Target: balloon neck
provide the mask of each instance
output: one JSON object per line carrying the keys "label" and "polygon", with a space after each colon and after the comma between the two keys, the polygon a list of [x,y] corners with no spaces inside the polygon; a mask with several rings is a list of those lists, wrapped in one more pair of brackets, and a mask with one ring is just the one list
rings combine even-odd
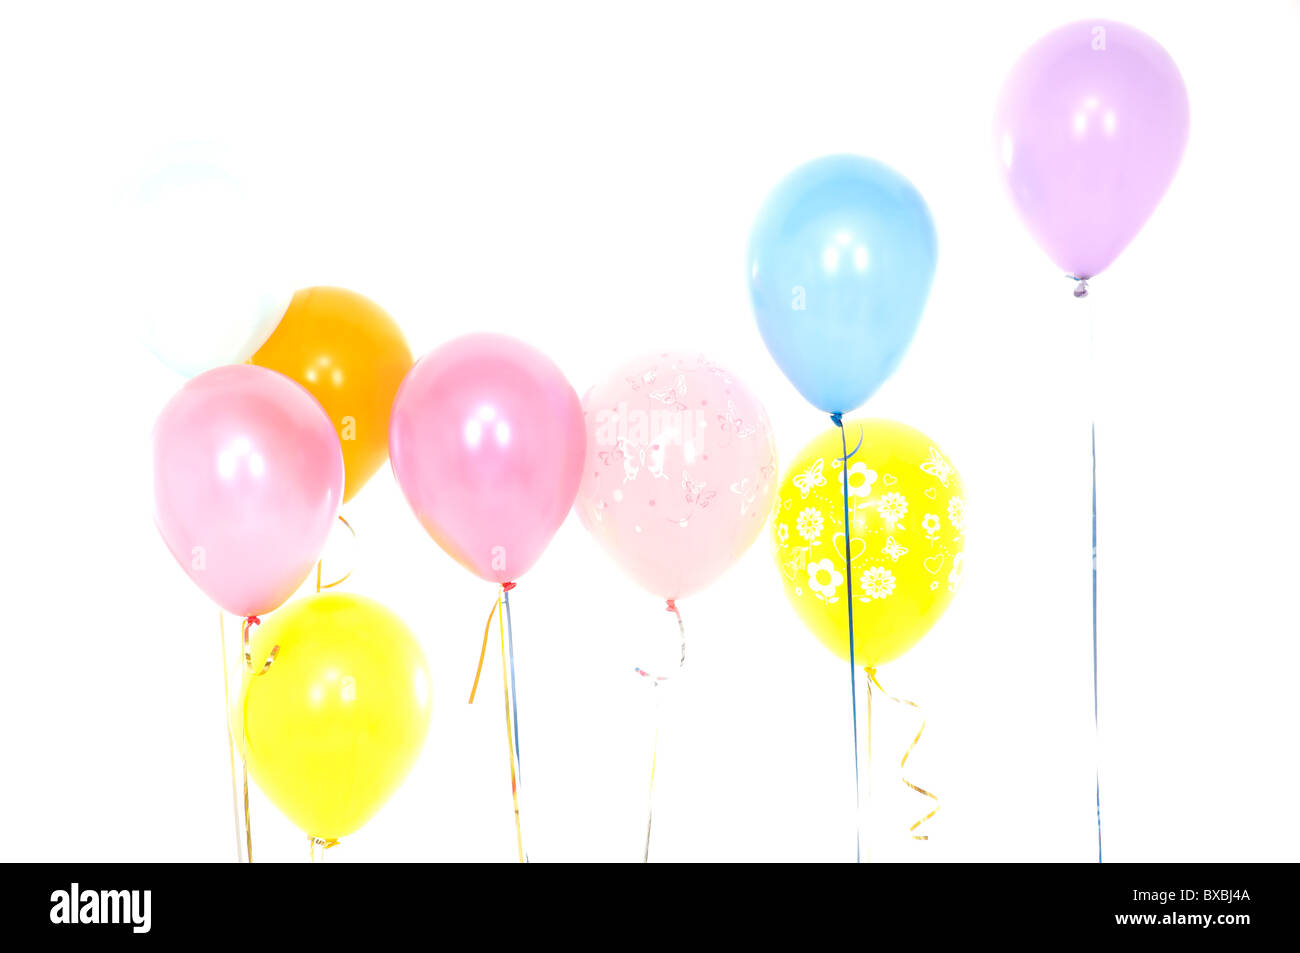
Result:
{"label": "balloon neck", "polygon": [[666,600],[666,611],[678,614],[678,609],[674,598],[670,598]]}
{"label": "balloon neck", "polygon": [[516,582],[504,582],[501,586],[503,592],[508,592],[516,588]]}
{"label": "balloon neck", "polygon": [[1089,290],[1087,282],[1087,278],[1071,274],[1066,276],[1077,283],[1073,292],[1074,297],[1079,298],[1083,298],[1087,297]]}
{"label": "balloon neck", "polygon": [[839,428],[843,429],[842,414],[837,412],[830,414],[830,418],[834,425]]}

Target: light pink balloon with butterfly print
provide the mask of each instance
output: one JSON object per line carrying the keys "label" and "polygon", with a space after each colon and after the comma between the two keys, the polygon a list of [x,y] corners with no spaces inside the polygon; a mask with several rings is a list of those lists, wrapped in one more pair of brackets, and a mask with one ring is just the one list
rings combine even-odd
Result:
{"label": "light pink balloon with butterfly print", "polygon": [[765,523],[775,496],[778,474],[775,444],[766,412],[751,391],[730,372],[696,351],[660,352],[627,362],[585,394],[583,406],[587,435],[587,456],[575,508],[583,524],[619,565],[651,593],[672,601],[705,588],[729,567],[752,545]]}

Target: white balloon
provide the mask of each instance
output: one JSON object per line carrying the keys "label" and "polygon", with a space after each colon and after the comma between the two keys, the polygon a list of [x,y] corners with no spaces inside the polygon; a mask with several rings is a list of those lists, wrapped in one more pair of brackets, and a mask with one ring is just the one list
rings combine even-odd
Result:
{"label": "white balloon", "polygon": [[277,289],[272,281],[271,230],[260,219],[247,192],[236,179],[218,167],[203,163],[184,163],[168,167],[148,180],[136,195],[129,213],[131,253],[124,290],[128,307],[138,315],[145,344],[166,365],[187,378],[219,365],[245,362],[271,335],[287,308],[293,290]]}

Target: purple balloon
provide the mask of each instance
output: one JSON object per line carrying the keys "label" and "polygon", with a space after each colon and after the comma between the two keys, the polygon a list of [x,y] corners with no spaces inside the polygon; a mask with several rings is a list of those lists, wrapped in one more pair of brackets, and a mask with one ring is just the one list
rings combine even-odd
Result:
{"label": "purple balloon", "polygon": [[1005,82],[995,124],[996,157],[1014,203],[1033,237],[1059,267],[1080,279],[1097,275],[1113,261],[1141,229],[1158,204],[1178,169],[1188,137],[1189,109],[1186,90],[1175,62],[1155,40],[1133,27],[1111,21],[1082,21],[1059,28],[1041,39],[1022,56]]}

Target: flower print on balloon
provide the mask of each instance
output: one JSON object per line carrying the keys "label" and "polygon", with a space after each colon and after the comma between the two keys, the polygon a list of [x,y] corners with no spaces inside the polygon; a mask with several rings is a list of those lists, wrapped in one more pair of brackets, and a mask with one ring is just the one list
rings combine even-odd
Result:
{"label": "flower print on balloon", "polygon": [[906,515],[908,507],[907,500],[901,493],[892,492],[883,495],[877,504],[877,509],[887,529],[891,531],[898,529],[905,529],[901,522],[902,518]]}
{"label": "flower print on balloon", "polygon": [[863,573],[860,580],[859,601],[868,602],[874,599],[883,599],[892,594],[897,584],[894,575],[888,568],[881,566],[872,566]]}
{"label": "flower print on balloon", "polygon": [[955,530],[959,533],[964,530],[965,522],[965,502],[963,498],[959,496],[953,496],[948,503],[948,514],[949,520]]}
{"label": "flower print on balloon", "polygon": [[937,538],[941,525],[939,516],[931,513],[926,513],[922,520],[922,529],[927,539],[933,543]]}
{"label": "flower print on balloon", "polygon": [[840,473],[839,477],[842,491],[847,480],[847,491],[850,497],[865,498],[869,497],[873,486],[878,476],[876,471],[869,469],[865,462],[855,462],[847,470]]}
{"label": "flower print on balloon", "polygon": [[828,604],[833,604],[839,601],[837,591],[843,582],[844,577],[837,567],[837,563],[828,558],[824,558],[807,566],[808,578],[808,587],[815,594],[817,598]]}
{"label": "flower print on balloon", "polygon": [[813,507],[805,507],[800,513],[796,520],[796,530],[803,539],[810,543],[815,543],[821,535],[824,525],[824,518],[819,510]]}

